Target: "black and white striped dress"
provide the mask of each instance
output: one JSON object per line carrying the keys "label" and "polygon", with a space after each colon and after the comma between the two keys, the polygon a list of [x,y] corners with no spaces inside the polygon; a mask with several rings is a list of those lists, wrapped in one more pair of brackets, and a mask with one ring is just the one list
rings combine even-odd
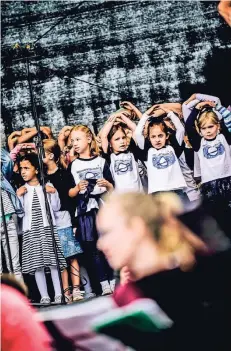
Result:
{"label": "black and white striped dress", "polygon": [[[22,258],[22,272],[26,274],[29,273],[35,273],[36,270],[45,267],[53,266],[57,266],[53,246],[52,236],[50,227],[44,227],[43,222],[42,210],[40,205],[38,195],[34,189],[32,204],[32,217],[31,230],[25,231],[23,235]],[[55,239],[59,262],[61,270],[67,266],[63,253],[57,232],[56,226],[54,227]]]}

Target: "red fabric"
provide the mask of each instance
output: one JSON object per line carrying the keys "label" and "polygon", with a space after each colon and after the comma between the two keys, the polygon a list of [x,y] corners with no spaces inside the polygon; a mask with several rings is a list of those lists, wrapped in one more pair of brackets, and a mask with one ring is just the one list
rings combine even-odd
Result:
{"label": "red fabric", "polygon": [[51,351],[51,338],[48,333],[43,324],[37,321],[35,317],[36,313],[34,309],[29,305],[27,299],[20,293],[11,287],[3,284],[1,286],[1,333],[2,351]]}
{"label": "red fabric", "polygon": [[115,291],[113,295],[113,297],[117,305],[120,307],[124,306],[138,299],[143,297],[142,292],[138,289],[134,283],[130,282],[126,284],[122,286],[123,285],[118,286]]}

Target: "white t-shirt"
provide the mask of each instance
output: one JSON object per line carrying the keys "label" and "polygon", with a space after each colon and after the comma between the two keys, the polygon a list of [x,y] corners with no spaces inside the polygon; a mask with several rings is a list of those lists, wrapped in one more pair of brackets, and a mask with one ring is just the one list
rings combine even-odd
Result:
{"label": "white t-shirt", "polygon": [[[76,186],[81,180],[96,179],[100,179],[104,178],[103,176],[103,172],[105,164],[105,160],[102,157],[98,156],[97,157],[90,159],[81,159],[79,158],[73,161],[71,165],[71,172],[73,176]],[[89,198],[88,204],[87,207],[87,212],[94,208],[99,208],[98,203],[95,198]],[[95,185],[93,191],[90,193],[93,195],[99,195],[104,193],[108,190],[104,187],[100,187],[97,185]],[[75,215],[77,216],[77,208],[76,211]]]}
{"label": "white t-shirt", "polygon": [[201,176],[202,184],[210,181],[227,177],[231,175],[231,150],[230,146],[225,138],[223,134],[218,134],[214,140],[207,140],[202,137],[200,149],[197,153],[200,162]]}
{"label": "white t-shirt", "polygon": [[56,224],[57,229],[62,229],[67,228],[72,226],[71,219],[71,217],[68,211],[56,211],[58,212],[54,212],[54,213]]}
{"label": "white t-shirt", "polygon": [[125,152],[117,154],[112,153],[110,156],[111,163],[110,168],[113,178],[115,182],[115,190],[119,192],[123,192],[130,191],[138,192],[143,191],[143,189],[139,174],[138,164],[135,160],[134,155],[130,152]]}
{"label": "white t-shirt", "polygon": [[177,158],[174,150],[172,146],[169,145],[158,150],[153,147],[149,149],[148,154],[147,168],[148,176],[148,193],[152,193],[160,191],[168,191],[180,189],[185,189],[187,186],[185,181]]}

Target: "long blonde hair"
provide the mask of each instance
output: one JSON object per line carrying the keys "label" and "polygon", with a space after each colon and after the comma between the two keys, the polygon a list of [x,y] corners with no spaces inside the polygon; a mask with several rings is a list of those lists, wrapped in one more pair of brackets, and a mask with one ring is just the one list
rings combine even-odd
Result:
{"label": "long blonde hair", "polygon": [[98,145],[96,139],[95,135],[94,134],[88,126],[84,125],[76,125],[71,129],[70,134],[74,131],[81,131],[85,133],[87,137],[89,137],[91,138],[90,149],[90,155],[93,156],[98,156],[100,154]]}

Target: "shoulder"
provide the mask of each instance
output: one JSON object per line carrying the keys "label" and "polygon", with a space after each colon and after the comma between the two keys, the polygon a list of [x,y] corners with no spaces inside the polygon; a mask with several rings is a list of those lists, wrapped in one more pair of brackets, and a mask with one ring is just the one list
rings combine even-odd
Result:
{"label": "shoulder", "polygon": [[170,151],[175,152],[173,147],[171,145],[167,145],[165,149],[168,153]]}
{"label": "shoulder", "polygon": [[99,164],[104,165],[106,160],[104,160],[106,159],[101,156],[96,156],[96,157],[91,160],[96,162],[97,163],[101,163]]}

